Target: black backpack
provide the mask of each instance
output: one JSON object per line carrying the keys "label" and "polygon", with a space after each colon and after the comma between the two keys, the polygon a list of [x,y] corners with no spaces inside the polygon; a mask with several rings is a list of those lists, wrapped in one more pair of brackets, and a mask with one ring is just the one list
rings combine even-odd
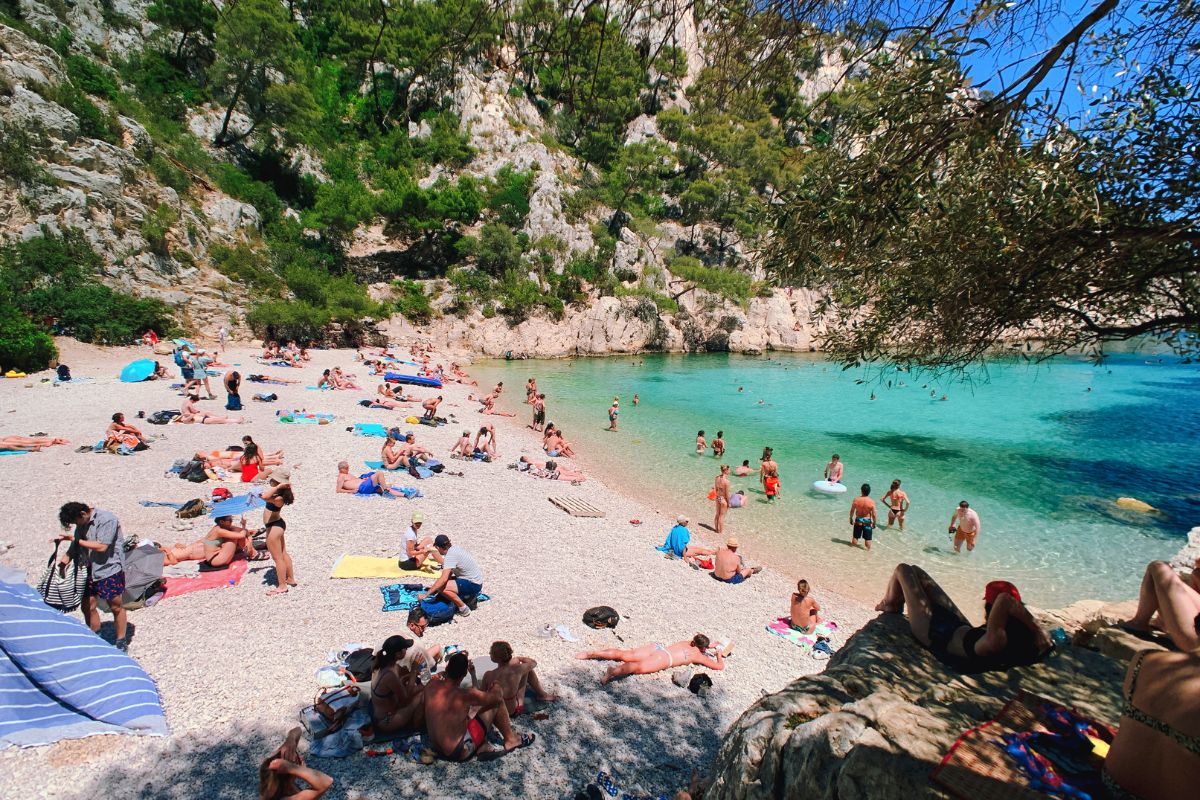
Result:
{"label": "black backpack", "polygon": [[69,367],[63,364],[59,364],[56,369],[57,379],[62,382],[66,382],[71,381],[71,375]]}
{"label": "black backpack", "polygon": [[607,606],[599,606],[588,609],[583,615],[582,621],[586,626],[596,629],[615,628],[619,622],[620,616],[618,612],[612,608]]}
{"label": "black backpack", "polygon": [[373,652],[370,648],[363,648],[350,653],[346,660],[346,670],[354,677],[355,681],[362,683],[371,681],[372,675],[372,668],[374,659]]}
{"label": "black backpack", "polygon": [[180,411],[170,410],[161,410],[152,413],[146,417],[147,421],[152,424],[161,425],[168,424],[171,420],[180,415]]}
{"label": "black backpack", "polygon": [[208,476],[204,468],[203,462],[196,459],[191,460],[180,470],[179,477],[192,482],[200,483],[208,480]]}

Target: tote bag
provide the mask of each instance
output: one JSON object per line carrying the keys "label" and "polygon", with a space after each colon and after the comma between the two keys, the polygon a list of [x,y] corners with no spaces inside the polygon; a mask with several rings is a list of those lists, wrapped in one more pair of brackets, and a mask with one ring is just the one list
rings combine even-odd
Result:
{"label": "tote bag", "polygon": [[[51,556],[37,587],[47,605],[64,612],[70,612],[79,608],[85,593],[88,577],[88,565],[80,555],[75,554],[65,566],[57,564],[60,541]],[[79,550],[72,544],[71,549]]]}

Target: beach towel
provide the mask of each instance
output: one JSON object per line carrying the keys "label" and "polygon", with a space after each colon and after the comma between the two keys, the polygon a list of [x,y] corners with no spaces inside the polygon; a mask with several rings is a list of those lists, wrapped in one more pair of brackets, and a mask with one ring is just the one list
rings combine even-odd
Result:
{"label": "beach towel", "polygon": [[280,411],[277,417],[278,421],[283,423],[321,425],[328,424],[334,420],[334,415],[329,413],[319,413],[296,411],[285,412]]}
{"label": "beach towel", "polygon": [[13,746],[34,746],[102,734],[167,735],[168,730],[157,687],[137,662],[90,631],[78,618],[62,614],[46,605],[38,592],[25,583],[25,574],[0,566],[0,604],[7,610],[0,618],[0,697],[5,698],[0,715],[0,750]]}
{"label": "beach towel", "polygon": [[164,600],[197,591],[220,588],[237,585],[248,569],[248,561],[239,559],[232,562],[227,569],[199,573],[196,577],[173,577],[165,579],[165,587]]}
{"label": "beach towel", "polygon": [[1057,702],[1022,691],[1017,697],[1007,703],[995,718],[963,733],[931,774],[931,780],[955,796],[967,800],[991,800],[1000,798],[1020,800],[1040,800],[1048,796],[1063,797],[1104,796],[1100,775],[1102,755],[1113,738],[1113,730],[1102,723],[1084,717]]}
{"label": "beach towel", "polygon": [[430,560],[426,562],[427,570],[405,570],[399,567],[397,557],[382,557],[344,554],[335,562],[330,578],[335,579],[372,578],[408,578],[434,580],[440,572],[436,562]]}
{"label": "beach towel", "polygon": [[[411,585],[398,584],[379,587],[384,599],[383,611],[387,612],[394,611],[408,611],[416,607],[420,602],[417,598],[417,594],[425,590],[420,588],[415,588]],[[481,593],[476,598],[477,602],[483,602],[490,599],[488,595]]]}
{"label": "beach towel", "polygon": [[[398,467],[394,469],[385,469],[383,461],[365,461],[366,466],[373,470],[381,470],[397,472],[408,472],[408,468],[404,466]],[[435,474],[428,466],[416,466],[417,478],[424,479],[431,478]],[[436,464],[441,462],[432,462]]]}
{"label": "beach towel", "polygon": [[160,501],[155,501],[143,500],[139,503],[144,507],[166,507],[178,510],[184,507],[185,503],[180,503]]}
{"label": "beach towel", "polygon": [[816,643],[818,636],[831,637],[838,629],[837,623],[830,620],[819,622],[813,634],[806,634],[791,628],[789,617],[781,617],[766,626],[767,631],[788,641],[806,651],[811,650]]}
{"label": "beach towel", "polygon": [[20,450],[0,450],[0,456],[18,455],[25,454],[32,451]]}
{"label": "beach towel", "polygon": [[387,438],[387,429],[384,425],[377,423],[361,423],[353,425],[353,435],[362,436]]}

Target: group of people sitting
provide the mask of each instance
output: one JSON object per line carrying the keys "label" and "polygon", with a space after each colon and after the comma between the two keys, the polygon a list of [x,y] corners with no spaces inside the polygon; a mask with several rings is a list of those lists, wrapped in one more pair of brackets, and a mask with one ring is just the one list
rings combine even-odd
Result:
{"label": "group of people sitting", "polygon": [[296,341],[292,340],[288,341],[287,345],[281,347],[278,341],[272,340],[265,344],[261,356],[261,360],[267,362],[283,362],[292,367],[302,367],[304,362],[311,360],[311,356],[306,347],[297,345]]}
{"label": "group of people sitting", "polygon": [[343,373],[340,367],[335,367],[324,370],[321,377],[317,383],[317,388],[321,389],[356,390],[362,389],[354,381],[354,376]]}
{"label": "group of people sitting", "polygon": [[250,435],[242,436],[241,446],[235,445],[223,450],[201,451],[194,454],[193,458],[202,462],[205,469],[221,468],[231,472],[238,472],[243,483],[266,480],[271,473],[271,468],[284,464],[284,450],[264,452]]}
{"label": "group of people sitting", "polygon": [[470,430],[465,430],[452,448],[450,453],[451,457],[492,461],[499,457],[496,441],[496,433],[493,425],[489,424],[480,427],[472,442]]}
{"label": "group of people sitting", "polygon": [[268,553],[257,551],[251,539],[258,531],[248,529],[244,516],[235,524],[232,516],[219,516],[214,521],[214,525],[204,537],[190,543],[178,543],[161,548],[165,555],[164,564],[169,566],[187,561],[200,561],[208,569],[218,569],[228,566],[241,551],[250,562],[269,559]]}
{"label": "group of people sitting", "polygon": [[671,558],[679,558],[696,570],[711,569],[712,577],[719,581],[732,584],[739,584],[761,571],[761,566],[747,564],[744,554],[739,553],[740,543],[736,537],[728,537],[723,546],[715,548],[691,542],[691,534],[688,527],[689,519],[686,515],[679,515],[666,540],[658,549]]}
{"label": "group of people sitting", "polygon": [[564,432],[552,422],[547,422],[543,434],[543,449],[550,458],[564,457],[574,457],[576,454],[571,445],[564,437]]}

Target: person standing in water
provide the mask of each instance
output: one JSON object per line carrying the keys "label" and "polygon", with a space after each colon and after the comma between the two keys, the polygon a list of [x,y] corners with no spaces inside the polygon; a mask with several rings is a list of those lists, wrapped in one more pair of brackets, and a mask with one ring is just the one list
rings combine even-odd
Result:
{"label": "person standing in water", "polygon": [[860,538],[864,540],[865,549],[870,551],[874,528],[877,524],[876,508],[875,503],[870,496],[870,485],[865,483],[861,487],[861,495],[852,502],[849,514],[849,522],[852,527],[852,545],[857,547]]}
{"label": "person standing in water", "polygon": [[700,430],[697,435],[696,444],[696,451],[697,455],[703,456],[705,451],[707,448],[704,431]]}
{"label": "person standing in water", "polygon": [[760,470],[760,476],[768,502],[774,502],[779,492],[780,484],[778,473],[778,466],[773,457],[773,450],[765,447]]}
{"label": "person standing in water", "polygon": [[968,552],[973,551],[980,528],[980,519],[976,511],[970,508],[968,501],[964,500],[959,503],[950,521],[949,533],[953,535],[954,549],[956,553],[961,552],[961,546],[965,541]]}
{"label": "person standing in water", "polygon": [[824,473],[825,479],[830,483],[837,484],[841,483],[843,472],[843,465],[838,454],[834,453],[831,458],[830,462],[826,465]]}
{"label": "person standing in water", "polygon": [[639,394],[635,393],[632,400],[632,403],[635,407],[639,405],[640,401]]}
{"label": "person standing in water", "polygon": [[723,457],[725,450],[725,444],[723,440],[723,431],[718,431],[716,438],[712,441],[711,445],[713,452],[713,456],[717,458]]}
{"label": "person standing in water", "polygon": [[906,513],[910,505],[907,494],[900,489],[901,481],[897,479],[892,481],[889,491],[881,498],[881,502],[888,508],[888,520],[887,524],[889,528],[898,521],[900,531],[904,531],[904,522]]}
{"label": "person standing in water", "polygon": [[730,492],[730,482],[728,477],[729,465],[721,465],[719,474],[715,479],[713,491],[715,506],[714,530],[719,534],[723,534],[724,528],[724,520],[729,508]]}
{"label": "person standing in water", "polygon": [[608,417],[610,422],[609,431],[617,431],[617,418],[619,411],[619,400],[614,398],[608,412]]}

